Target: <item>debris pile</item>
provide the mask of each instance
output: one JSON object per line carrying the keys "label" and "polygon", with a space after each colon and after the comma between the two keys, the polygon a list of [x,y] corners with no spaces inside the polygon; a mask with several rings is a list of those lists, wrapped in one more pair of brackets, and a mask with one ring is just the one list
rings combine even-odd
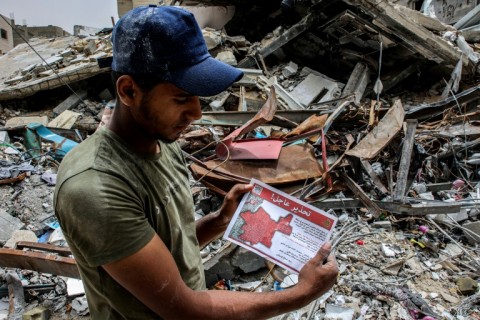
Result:
{"label": "debris pile", "polygon": [[[480,294],[478,288],[480,269],[480,166],[478,62],[480,58],[480,39],[478,32],[480,6],[464,0],[461,5],[444,5],[439,1],[308,1],[283,1],[280,8],[267,4],[250,8],[239,1],[235,16],[222,31],[205,28],[203,34],[211,54],[218,59],[243,69],[245,76],[230,89],[214,97],[201,97],[203,117],[188,128],[179,140],[192,173],[191,186],[197,217],[218,210],[224,196],[233,185],[255,178],[337,216],[339,220],[332,241],[340,268],[339,280],[333,289],[307,307],[276,319],[474,319],[480,317]],[[69,37],[51,42],[42,40],[30,44],[44,48],[58,72],[42,79],[42,62],[18,62],[28,47],[19,48],[0,58],[0,68],[10,68],[0,83],[1,124],[0,194],[3,200],[0,266],[9,267],[1,276],[6,286],[19,280],[27,294],[25,312],[38,307],[67,316],[72,307],[79,316],[89,313],[82,292],[70,293],[67,277],[74,278],[74,261],[65,245],[53,215],[52,196],[56,170],[64,154],[106,122],[114,106],[111,86],[95,78],[108,72],[96,63],[110,54],[109,34],[79,40]],[[224,240],[216,240],[201,250],[209,288],[220,290],[259,291],[282,290],[296,283],[297,277],[255,255]],[[94,71],[70,79],[75,92],[57,91],[59,96],[41,111],[30,111],[31,101],[19,110],[20,98],[26,101],[65,84],[51,85],[66,75],[76,60]],[[57,258],[45,267],[30,261],[40,254],[51,256],[53,249]],[[252,29],[238,22],[246,15],[265,17]],[[34,233],[17,239],[19,230]],[[224,5],[228,2],[211,0],[204,3]]]}

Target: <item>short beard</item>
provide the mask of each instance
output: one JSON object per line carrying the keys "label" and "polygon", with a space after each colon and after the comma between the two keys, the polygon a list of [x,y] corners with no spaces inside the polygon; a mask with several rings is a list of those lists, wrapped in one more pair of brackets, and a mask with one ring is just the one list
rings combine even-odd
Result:
{"label": "short beard", "polygon": [[[151,109],[152,108],[148,108],[145,106],[149,106],[150,102],[150,91],[146,92],[144,92],[141,102],[141,109],[140,116],[142,117],[142,121],[148,122],[155,117],[150,113]],[[151,133],[146,130],[145,129],[145,134],[146,134],[157,140],[161,141],[163,143],[167,144],[171,144],[177,141],[179,137],[178,137],[174,139],[169,139],[162,135],[156,135]]]}

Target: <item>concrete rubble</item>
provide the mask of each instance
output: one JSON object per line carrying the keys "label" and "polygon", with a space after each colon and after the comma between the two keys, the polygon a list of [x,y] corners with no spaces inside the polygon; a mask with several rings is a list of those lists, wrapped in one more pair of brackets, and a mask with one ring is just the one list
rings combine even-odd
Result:
{"label": "concrete rubble", "polygon": [[[203,0],[203,5],[236,6],[235,14],[221,30],[205,27],[203,33],[211,55],[244,70],[246,77],[216,97],[201,97],[203,117],[188,128],[179,141],[190,164],[192,190],[197,218],[219,209],[223,196],[236,183],[246,183],[253,177],[339,217],[332,239],[340,270],[337,285],[307,307],[274,319],[480,319],[480,143],[479,116],[480,6],[471,1],[445,1],[313,0],[254,3],[249,0]],[[33,39],[29,42],[44,59],[40,59],[28,45],[20,45],[0,58],[0,298],[0,319],[9,315],[9,302],[24,319],[73,318],[88,319],[88,308],[73,257],[66,246],[51,205],[57,170],[67,147],[41,135],[46,128],[63,141],[66,137],[73,147],[107,122],[114,109],[114,91],[109,82],[110,32],[104,30],[95,35],[49,39]],[[201,250],[208,287],[213,290],[263,291],[282,290],[296,283],[299,278],[247,250],[218,239]],[[221,160],[216,145],[250,120],[256,123],[253,130],[240,133],[235,142],[248,138],[260,142],[270,139],[282,140],[280,155],[274,159],[259,157],[251,159]],[[9,291],[19,293],[9,301]],[[39,256],[48,261],[44,264],[38,263]]]}

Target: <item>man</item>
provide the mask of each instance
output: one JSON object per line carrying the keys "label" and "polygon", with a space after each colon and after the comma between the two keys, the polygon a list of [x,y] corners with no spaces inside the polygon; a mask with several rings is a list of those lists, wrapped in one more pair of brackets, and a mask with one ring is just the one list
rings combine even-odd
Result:
{"label": "man", "polygon": [[117,24],[113,33],[113,73],[117,94],[117,105],[110,123],[74,149],[65,157],[59,169],[54,202],[56,213],[67,241],[75,257],[84,283],[92,319],[262,319],[300,308],[327,291],[336,282],[337,266],[326,245],[302,270],[297,285],[284,291],[267,293],[252,293],[205,290],[205,282],[199,249],[224,232],[243,194],[251,190],[251,185],[236,185],[227,195],[221,209],[195,222],[187,170],[178,145],[175,141],[191,122],[202,117],[198,96],[210,96],[222,92],[243,75],[239,70],[213,59],[208,53],[201,31],[190,13],[178,8],[149,6],[136,8],[125,15]]}

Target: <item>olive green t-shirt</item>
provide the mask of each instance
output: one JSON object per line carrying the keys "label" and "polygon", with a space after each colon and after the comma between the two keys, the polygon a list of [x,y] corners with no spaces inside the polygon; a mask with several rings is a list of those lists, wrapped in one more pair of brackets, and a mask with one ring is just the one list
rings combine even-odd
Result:
{"label": "olive green t-shirt", "polygon": [[194,290],[201,290],[205,288],[204,274],[195,229],[193,202],[189,187],[188,172],[178,144],[167,144],[159,142],[161,151],[155,156],[140,156],[132,152],[120,138],[107,129],[102,129],[76,147],[65,156],[59,169],[54,199],[55,212],[65,237],[77,262],[85,288],[90,312],[92,319],[154,319],[158,317],[143,304],[111,278],[104,270],[101,265],[130,256],[145,246],[151,239],[157,233],[170,251],[186,284]]}

